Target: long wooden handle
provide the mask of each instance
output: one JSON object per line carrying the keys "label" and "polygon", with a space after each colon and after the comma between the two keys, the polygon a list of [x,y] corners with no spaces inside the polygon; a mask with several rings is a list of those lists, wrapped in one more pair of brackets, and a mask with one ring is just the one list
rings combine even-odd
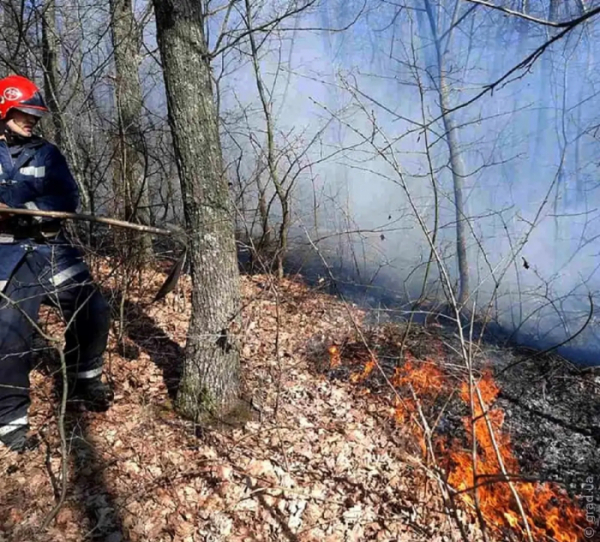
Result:
{"label": "long wooden handle", "polygon": [[158,235],[172,235],[171,231],[167,230],[124,221],[106,217],[102,217],[85,214],[56,211],[48,211],[25,209],[17,209],[4,207],[0,207],[0,214],[23,215],[27,216],[44,217],[60,219],[81,220],[90,222],[101,223],[117,227],[131,229],[146,233],[150,233]]}

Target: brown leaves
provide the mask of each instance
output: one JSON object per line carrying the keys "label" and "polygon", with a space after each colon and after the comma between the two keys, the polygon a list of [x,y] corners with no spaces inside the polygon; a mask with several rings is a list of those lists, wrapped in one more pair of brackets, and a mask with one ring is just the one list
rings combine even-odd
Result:
{"label": "brown leaves", "polygon": [[[327,347],[339,343],[364,316],[361,311],[288,279],[276,284],[267,276],[243,277],[241,284],[245,306],[241,331],[243,386],[253,405],[260,405],[260,419],[226,432],[208,432],[205,439],[196,439],[193,424],[177,417],[167,394],[162,367],[175,361],[175,350],[160,346],[167,343],[152,340],[158,330],[181,347],[185,345],[188,314],[180,312],[171,302],[176,293],[144,310],[153,328],[136,327],[138,355],[133,359],[122,358],[112,335],[108,354],[110,378],[116,383],[117,403],[107,414],[80,416],[70,422],[70,494],[49,535],[49,540],[80,542],[91,532],[106,539],[157,542],[295,540],[324,542],[362,540],[430,540],[432,531],[424,526],[416,530],[408,526],[420,521],[408,503],[416,501],[414,467],[402,461],[397,444],[387,434],[387,417],[368,395],[360,396],[357,387],[325,379],[320,371],[331,367]],[[6,480],[0,500],[0,534],[10,524],[12,540],[26,540],[24,527],[37,527],[54,502],[43,450],[30,454],[26,460],[0,458],[0,469],[5,471],[11,461],[18,463],[19,472]],[[50,383],[45,375],[34,373],[33,427],[39,432],[42,428],[50,444],[52,475],[58,474],[58,442]],[[132,292],[131,300],[148,301],[155,291],[150,285],[144,291]],[[155,273],[148,276],[146,285],[159,284],[162,277]],[[189,285],[184,278],[182,288],[189,293]]]}

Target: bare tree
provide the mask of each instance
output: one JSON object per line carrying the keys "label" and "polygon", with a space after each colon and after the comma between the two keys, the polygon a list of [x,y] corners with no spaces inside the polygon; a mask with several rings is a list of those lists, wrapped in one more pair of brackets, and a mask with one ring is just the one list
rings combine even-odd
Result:
{"label": "bare tree", "polygon": [[[451,112],[450,95],[450,88],[447,77],[449,67],[445,57],[447,44],[452,38],[452,33],[455,20],[451,20],[449,29],[440,34],[438,27],[438,18],[435,14],[431,0],[425,0],[425,8],[432,38],[435,49],[436,64],[435,68],[437,72],[435,84],[439,95],[439,100],[446,141],[448,148],[453,184],[456,226],[456,248],[458,268],[459,286],[457,296],[457,303],[463,307],[469,295],[469,264],[467,256],[467,233],[463,187],[466,171],[460,152],[457,127]],[[458,13],[458,4],[454,9],[454,13]]]}
{"label": "bare tree", "polygon": [[[115,87],[118,134],[116,144],[114,176],[115,180],[115,193],[122,203],[122,212],[125,220],[139,219],[142,224],[150,225],[149,203],[144,151],[145,142],[141,127],[141,114],[143,105],[142,90],[139,76],[140,48],[140,30],[134,16],[131,0],[110,0],[110,21],[116,76]],[[145,234],[141,239],[141,243],[135,253],[143,259],[147,259],[152,256],[152,239]]]}
{"label": "bare tree", "polygon": [[18,0],[5,0],[0,7],[0,15],[1,19],[0,30],[0,75],[4,77],[13,73],[25,76],[30,75],[29,62],[26,34],[29,29],[31,23],[30,12],[26,3]]}
{"label": "bare tree", "polygon": [[58,101],[58,83],[60,79],[59,64],[59,46],[58,37],[56,31],[56,4],[55,0],[47,0],[42,15],[42,59],[44,74],[44,89],[47,103],[51,113],[52,126],[50,129],[50,137],[60,148],[62,145],[63,133],[64,129],[62,115]]}
{"label": "bare tree", "polygon": [[179,412],[196,420],[206,413],[225,413],[234,403],[238,392],[239,358],[234,329],[239,309],[239,293],[234,231],[227,183],[223,174],[222,157],[211,76],[210,59],[204,26],[206,21],[202,5],[192,0],[154,0],[158,41],[162,60],[167,95],[168,111],[177,163],[181,181],[190,255],[192,284],[192,313],[182,378],[177,398]]}
{"label": "bare tree", "polygon": [[[279,199],[282,214],[279,232],[279,245],[276,256],[278,278],[283,278],[283,259],[287,249],[288,235],[291,219],[291,215],[289,191],[284,188],[277,169],[277,163],[275,143],[275,131],[271,107],[271,102],[267,94],[261,70],[258,49],[257,41],[253,32],[253,17],[251,5],[249,0],[245,0],[245,13],[246,25],[249,31],[249,38],[252,61],[257,88],[264,116],[267,142],[266,159],[270,180]],[[265,188],[259,185],[259,208],[263,222],[263,236],[268,235],[269,231],[266,221],[268,214],[265,208]]]}

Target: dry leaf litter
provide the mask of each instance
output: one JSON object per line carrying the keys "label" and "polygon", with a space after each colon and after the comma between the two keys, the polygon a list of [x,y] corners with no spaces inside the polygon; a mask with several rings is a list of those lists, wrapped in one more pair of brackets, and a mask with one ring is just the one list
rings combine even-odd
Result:
{"label": "dry leaf litter", "polygon": [[[65,420],[68,450],[68,492],[63,506],[48,530],[41,531],[41,523],[54,506],[61,490],[61,459],[57,415],[58,404],[45,358],[50,357],[45,344],[39,344],[38,367],[32,374],[31,429],[41,437],[41,447],[21,456],[1,450],[0,541],[145,541],[160,542],[289,540],[326,542],[371,540],[384,541],[452,541],[461,539],[440,496],[434,476],[424,466],[418,450],[391,419],[389,402],[377,400],[371,390],[331,372],[327,348],[354,333],[366,315],[360,310],[290,279],[274,284],[269,276],[241,277],[243,299],[242,368],[244,393],[248,400],[246,419],[219,430],[202,430],[175,414],[167,387],[182,359],[189,314],[189,280],[183,279],[181,289],[159,304],[149,304],[166,274],[150,270],[142,276],[143,287],[131,287],[125,300],[113,299],[116,311],[123,310],[128,323],[122,341],[117,341],[118,325],[114,325],[107,354],[107,374],[116,390],[114,407],[105,414],[68,413]],[[59,336],[61,329],[55,314],[45,311],[41,317],[47,333]],[[458,511],[470,540],[480,540],[474,519]],[[116,291],[117,280],[103,263],[96,276],[110,276],[103,284],[106,292]]]}

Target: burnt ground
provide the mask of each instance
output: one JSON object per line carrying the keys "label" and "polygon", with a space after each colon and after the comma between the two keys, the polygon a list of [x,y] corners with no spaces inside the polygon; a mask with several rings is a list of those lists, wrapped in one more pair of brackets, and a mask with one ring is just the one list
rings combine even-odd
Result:
{"label": "burnt ground", "polygon": [[[504,429],[511,438],[514,450],[524,471],[541,480],[554,481],[571,490],[574,495],[589,476],[596,477],[597,498],[600,502],[600,367],[583,366],[553,352],[545,352],[519,345],[510,345],[499,339],[499,335],[486,332],[482,339],[474,339],[472,346],[474,370],[491,369],[500,391],[495,403],[489,407],[502,409],[505,415]],[[437,339],[443,343],[446,358],[441,365],[450,364],[459,372],[464,363],[459,355],[460,343],[456,328],[445,318],[432,324],[414,325],[415,330],[408,342],[417,354],[423,349],[426,354],[438,355],[427,350],[427,344]],[[366,319],[376,329],[392,325],[387,314],[380,315],[374,310]],[[457,412],[448,412],[448,416],[456,421]],[[406,324],[397,324],[402,333]],[[382,320],[384,325],[373,325]]]}
{"label": "burnt ground", "polygon": [[[503,421],[499,430],[510,448],[510,454],[518,460],[518,479],[541,482],[554,482],[557,495],[567,495],[574,509],[580,509],[593,501],[595,507],[587,519],[582,519],[577,535],[568,535],[564,540],[600,540],[600,530],[594,526],[594,536],[585,536],[582,529],[599,521],[600,499],[600,373],[598,369],[580,368],[558,355],[538,352],[520,347],[508,347],[482,342],[470,345],[475,376],[478,380],[485,371],[490,371],[499,391],[493,402],[488,404],[489,410],[501,412]],[[374,397],[391,405],[396,402],[388,384],[396,371],[405,367],[408,359],[415,367],[432,366],[443,372],[443,390],[436,388],[435,375],[429,375],[423,386],[417,378],[411,382],[419,397],[421,408],[433,431],[433,438],[462,443],[466,449],[469,444],[463,421],[469,417],[469,410],[459,398],[459,390],[467,375],[458,336],[449,326],[412,324],[408,333],[406,323],[388,323],[371,325],[344,338],[339,344],[342,362],[336,369],[324,371],[334,380],[354,380]],[[366,363],[374,353],[379,363],[364,379]],[[395,391],[404,402],[412,397],[407,387],[397,386]],[[416,453],[414,431],[408,431],[409,439],[402,445]],[[506,540],[520,540],[504,530]],[[443,465],[448,457],[438,454],[439,463]],[[406,436],[405,426],[398,430]]]}
{"label": "burnt ground", "polygon": [[483,350],[496,369],[497,381],[502,387],[497,403],[506,413],[506,429],[510,433],[514,448],[524,469],[544,480],[557,481],[571,489],[579,488],[589,476],[600,477],[600,369],[580,369],[560,356],[549,354],[535,358],[536,353],[529,350],[487,347]]}

